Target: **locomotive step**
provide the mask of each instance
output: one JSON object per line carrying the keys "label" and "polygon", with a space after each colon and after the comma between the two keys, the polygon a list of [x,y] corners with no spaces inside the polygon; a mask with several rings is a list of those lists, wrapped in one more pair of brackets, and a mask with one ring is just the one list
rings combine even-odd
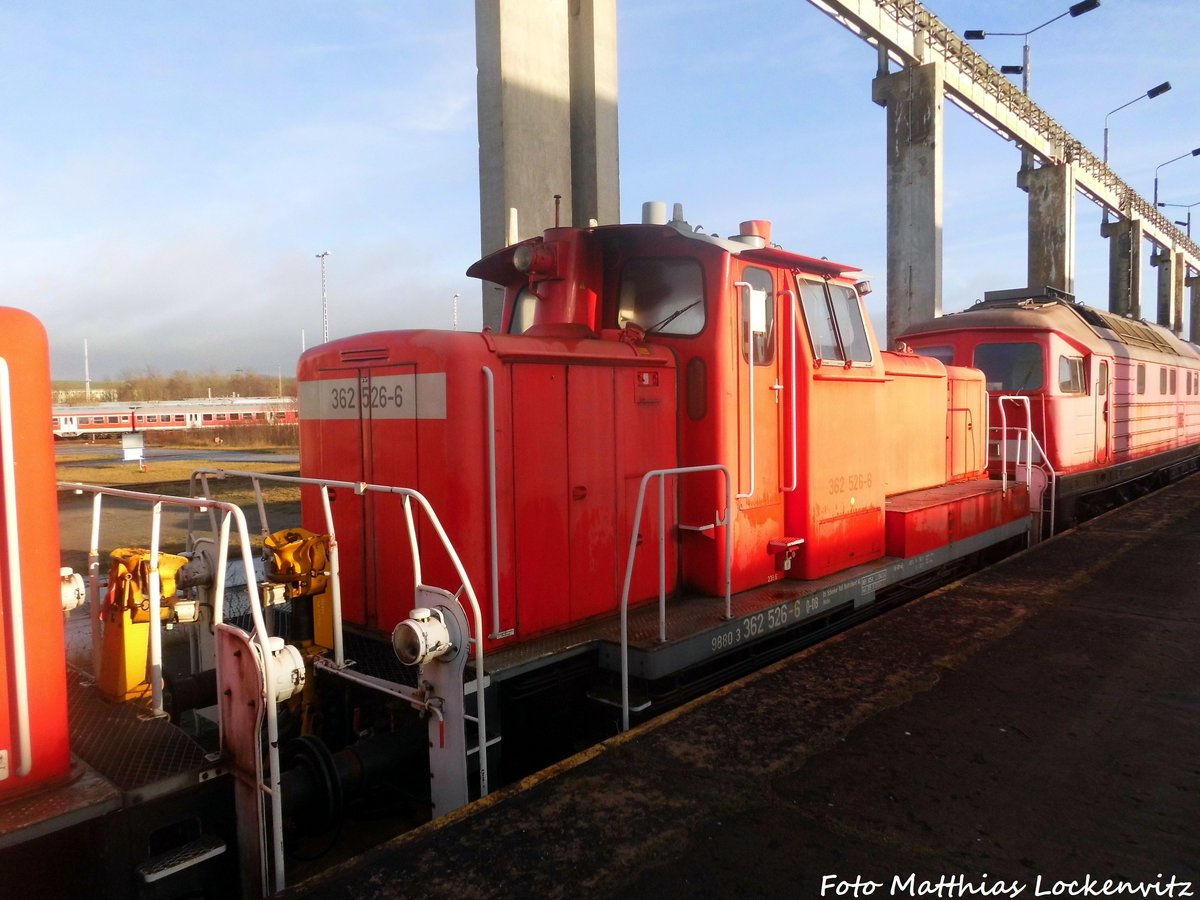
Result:
{"label": "locomotive step", "polygon": [[156,882],[220,855],[226,851],[226,844],[221,838],[211,835],[203,834],[198,837],[167,852],[154,857],[138,867],[137,872],[143,883],[150,884]]}

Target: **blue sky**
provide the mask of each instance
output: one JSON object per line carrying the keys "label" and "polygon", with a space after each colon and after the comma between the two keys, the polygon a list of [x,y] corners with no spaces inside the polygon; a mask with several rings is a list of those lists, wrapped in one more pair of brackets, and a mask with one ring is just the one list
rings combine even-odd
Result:
{"label": "blue sky", "polygon": [[[478,285],[462,273],[480,255],[473,3],[363,2],[0,2],[0,96],[6,126],[0,130],[0,229],[5,251],[2,302],[39,314],[51,335],[55,378],[81,378],[86,337],[93,379],[135,370],[293,371],[303,332],[310,346],[321,333],[319,264],[314,254],[327,249],[331,335],[387,328],[450,326],[453,294],[460,294],[460,328],[479,327]],[[774,239],[789,249],[860,265],[874,278],[873,308],[884,304],[884,111],[869,100],[875,53],[803,0],[619,0],[622,219],[634,222],[645,199],[683,202],[690,222],[730,234],[748,217],[775,220]],[[1156,165],[1200,145],[1200,4],[1192,0],[1102,0],[1101,8],[1077,19],[1064,19],[1033,35],[1032,95],[1070,131],[1099,153],[1105,113],[1165,79],[1175,90],[1113,115],[1111,161],[1122,177],[1149,195]],[[960,309],[989,289],[1022,286],[1025,279],[1025,195],[1014,186],[1019,151],[947,105],[944,306]],[[927,6],[956,30],[1023,31],[1065,10],[1067,0],[929,0]],[[1107,245],[1099,236],[1100,212],[1079,199],[1077,294],[1095,306],[1107,303]],[[1200,159],[1188,158],[1161,170],[1160,200],[1200,202]],[[995,65],[1020,62],[1021,39],[996,37],[976,46]],[[1153,272],[1147,267],[1143,308],[1153,310]]]}

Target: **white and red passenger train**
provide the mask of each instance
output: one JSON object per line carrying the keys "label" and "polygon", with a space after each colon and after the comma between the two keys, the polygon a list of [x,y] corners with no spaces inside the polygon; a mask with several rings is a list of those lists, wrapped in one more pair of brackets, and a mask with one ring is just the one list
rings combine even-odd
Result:
{"label": "white and red passenger train", "polygon": [[[56,581],[52,456],[39,389],[0,404],[3,460],[5,630],[0,635],[0,871],[18,888],[34,877],[45,891],[104,890],[105,896],[271,894],[287,885],[291,858],[334,843],[341,823],[366,802],[374,828],[383,809],[438,816],[633,719],[865,615],[890,591],[1025,545],[1031,530],[1029,486],[1001,451],[1034,455],[1018,428],[994,434],[1001,391],[1032,401],[1037,387],[1014,368],[1039,348],[1043,390],[1032,427],[1055,468],[1083,429],[1083,401],[1063,389],[1065,376],[1139,384],[1137,353],[1101,351],[1058,324],[976,340],[1014,344],[999,351],[965,351],[965,332],[910,343],[956,348],[946,360],[877,346],[855,267],[786,251],[771,243],[768,222],[749,221],[730,239],[700,233],[660,204],[647,204],[642,224],[556,228],[478,261],[468,273],[504,288],[503,322],[498,332],[387,331],[336,340],[308,351],[298,364],[303,524],[264,539],[265,567],[243,620],[224,613],[224,525],[168,565],[153,549],[115,551],[109,593],[92,608],[97,671],[63,689],[61,613],[75,580]],[[123,766],[139,751],[125,733],[182,741],[175,767],[128,785],[110,773],[96,740],[67,730],[68,693],[77,730],[98,707],[106,735],[119,736]],[[23,380],[46,381],[45,342],[23,312],[0,310],[0,354]],[[1113,428],[1090,460],[1124,466],[1127,446],[1149,446]],[[177,672],[163,660],[160,621],[191,641]],[[1172,363],[1164,383],[1194,397],[1195,365]],[[65,749],[69,741],[91,768],[85,800]],[[211,485],[204,479],[180,504],[215,509]],[[1147,383],[1184,351],[1145,359]],[[93,855],[80,865],[53,865],[68,848]],[[992,361],[1009,352],[1009,371]]]}
{"label": "white and red passenger train", "polygon": [[234,426],[292,424],[299,422],[294,397],[219,397],[168,401],[113,401],[53,406],[51,419],[53,433],[56,438],[104,437],[134,432],[152,432]]}

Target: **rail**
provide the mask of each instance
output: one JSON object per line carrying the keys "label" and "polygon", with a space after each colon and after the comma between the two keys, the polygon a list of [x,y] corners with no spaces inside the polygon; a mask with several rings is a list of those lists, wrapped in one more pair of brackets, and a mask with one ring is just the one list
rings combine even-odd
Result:
{"label": "rail", "polygon": [[[198,477],[205,488],[209,475],[219,480],[229,477],[248,478],[253,484],[264,533],[269,533],[260,482],[264,481],[321,487],[326,525],[331,529],[330,576],[335,648],[343,647],[340,599],[340,577],[334,577],[337,556],[331,509],[328,492],[331,487],[353,490],[358,497],[370,492],[402,496],[408,531],[416,584],[421,587],[421,557],[412,515],[412,502],[416,502],[425,513],[452,565],[469,602],[474,636],[470,639],[475,651],[477,714],[476,724],[479,735],[480,753],[479,772],[481,796],[488,795],[488,777],[486,755],[483,751],[487,741],[484,664],[484,635],[481,609],[473,587],[460,558],[429,501],[417,490],[397,486],[221,469],[196,469],[192,475],[192,487]],[[335,649],[335,664],[340,670],[346,666],[339,649]],[[428,710],[433,708],[414,697],[408,697],[409,702]]]}
{"label": "rail", "polygon": [[[1008,465],[1008,447],[1010,429],[1016,436],[1015,441],[1017,452],[1014,461],[1014,475],[1023,464],[1026,471],[1026,483],[1032,486],[1033,453],[1036,449],[1040,461],[1038,466],[1046,472],[1050,497],[1049,522],[1049,537],[1054,535],[1056,507],[1056,493],[1054,486],[1058,476],[1032,428],[1031,408],[1029,398],[1023,395],[1003,395],[997,398],[1001,419],[1000,431],[1001,471],[1003,490],[1007,493]],[[1024,408],[1025,426],[1008,426],[1007,421],[1006,403]],[[1021,463],[1021,452],[1024,447],[1026,454],[1025,462]]]}
{"label": "rail", "polygon": [[[228,557],[231,518],[236,521],[248,588],[254,573],[249,533],[244,514],[235,504],[214,500],[146,493],[74,482],[58,482],[58,489],[93,494],[92,546],[89,551],[89,575],[96,579],[102,497],[109,496],[151,503],[152,525],[151,529],[149,602],[150,634],[149,672],[152,692],[152,713],[157,716],[165,715],[162,703],[162,674],[160,600],[161,585],[158,566],[162,505],[187,507],[193,510],[218,509],[225,511],[220,522],[217,565],[214,577],[213,602],[213,625],[223,622],[225,577]],[[286,886],[283,847],[281,783],[277,710],[274,702],[264,702],[267,727],[268,760],[270,784],[260,786],[271,799],[271,844],[276,887],[280,891]],[[263,677],[264,701],[266,686],[275,684],[275,660],[269,645],[269,636],[260,606],[252,601],[250,607],[254,628],[252,638],[259,646]],[[93,618],[97,618],[97,609],[92,607]]]}
{"label": "rail", "polygon": [[12,635],[11,650],[19,761],[15,774],[26,777],[32,769],[32,748],[31,723],[24,615],[16,483],[16,469],[13,437],[14,417],[12,405],[11,374],[7,359],[0,357],[0,459],[4,500],[5,550],[9,581],[4,587],[8,596],[8,613]]}
{"label": "rail", "polygon": [[637,539],[641,522],[647,485],[653,477],[659,480],[659,640],[666,642],[665,537],[665,477],[669,475],[682,475],[719,471],[724,475],[725,495],[725,509],[723,517],[718,513],[712,527],[725,527],[725,574],[724,583],[725,619],[731,619],[731,593],[732,539],[728,531],[732,510],[732,480],[728,467],[720,464],[660,469],[647,472],[641,480],[631,537],[620,608],[621,644],[622,720],[622,731],[628,731],[629,724],[628,603],[637,548]]}

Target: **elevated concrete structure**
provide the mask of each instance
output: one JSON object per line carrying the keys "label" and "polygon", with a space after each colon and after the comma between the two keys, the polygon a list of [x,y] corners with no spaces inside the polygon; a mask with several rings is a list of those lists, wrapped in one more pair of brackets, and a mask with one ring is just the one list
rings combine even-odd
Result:
{"label": "elevated concrete structure", "polygon": [[[476,0],[476,37],[480,155],[481,249],[484,255],[517,240],[534,236],[555,224],[555,195],[561,196],[560,223],[586,224],[593,217],[604,223],[617,222],[618,208],[616,0]],[[497,327],[500,315],[499,292],[484,285],[484,324]],[[517,209],[517,234],[509,235],[510,209]]]}
{"label": "elevated concrete structure", "polygon": [[1018,174],[1018,185],[1028,191],[1028,221],[1027,284],[1033,286],[1049,286],[1074,294],[1076,245],[1076,184],[1073,166],[1068,163],[1023,170]]}
{"label": "elevated concrete structure", "polygon": [[882,73],[872,81],[872,99],[887,108],[887,346],[912,324],[942,315],[943,211],[943,72],[939,63],[908,67],[894,74]]}
{"label": "elevated concrete structure", "polygon": [[1189,274],[1184,280],[1190,291],[1190,329],[1189,340],[1195,343],[1200,343],[1200,275]]}
{"label": "elevated concrete structure", "polygon": [[1186,270],[1183,255],[1173,249],[1165,249],[1157,252],[1151,259],[1151,264],[1158,269],[1157,292],[1157,323],[1171,329],[1182,336],[1183,296]]}
{"label": "elevated concrete structure", "polygon": [[1143,232],[1141,219],[1120,219],[1102,224],[1102,235],[1110,240],[1109,249],[1109,311],[1136,319],[1141,319],[1141,291]]}
{"label": "elevated concrete structure", "polygon": [[[812,4],[871,45],[887,60],[904,68],[942,62],[945,96],[1004,138],[1017,143],[1025,156],[1047,167],[1070,166],[1076,188],[1103,208],[1123,219],[1139,219],[1141,234],[1160,248],[1173,248],[1192,270],[1200,270],[1200,248],[1155,207],[1113,172],[1106,164],[1037,105],[918,0],[808,0]],[[1074,236],[1072,226],[1067,224],[1074,198],[1067,199],[1063,185],[1039,184],[1031,196],[1029,283],[1073,279]],[[1137,278],[1121,277],[1126,291],[1137,288]],[[1047,174],[1034,179],[1061,177]]]}

